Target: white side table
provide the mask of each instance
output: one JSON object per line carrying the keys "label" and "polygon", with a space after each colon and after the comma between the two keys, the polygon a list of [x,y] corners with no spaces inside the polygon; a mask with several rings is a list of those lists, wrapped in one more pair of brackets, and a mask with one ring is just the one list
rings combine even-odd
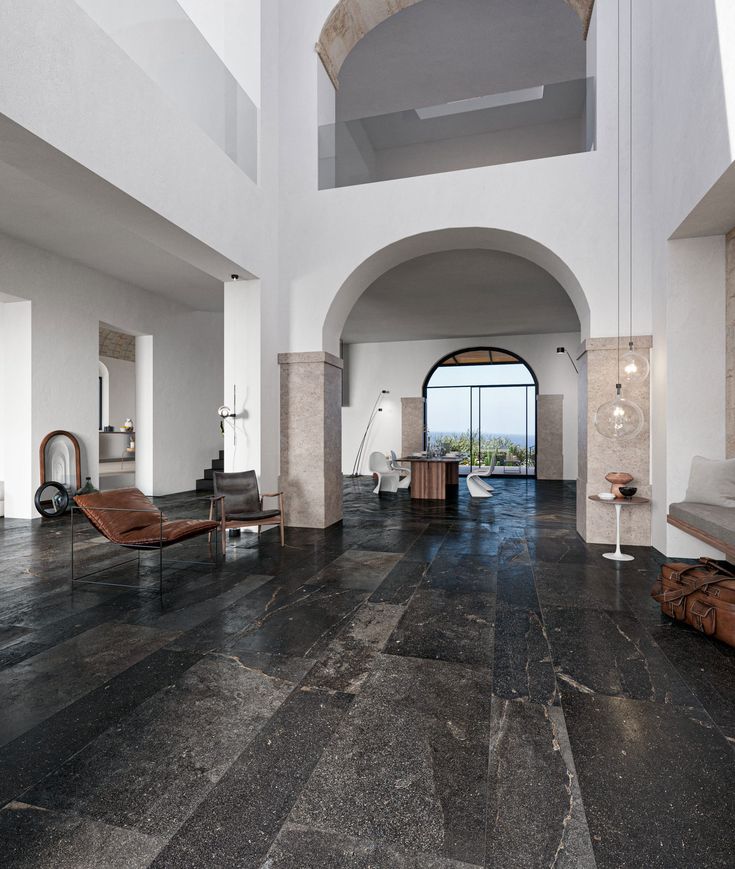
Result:
{"label": "white side table", "polygon": [[604,553],[603,557],[610,560],[619,561],[630,561],[634,560],[634,556],[622,553],[620,546],[620,527],[621,507],[628,505],[640,505],[649,503],[649,499],[642,497],[603,499],[596,495],[592,495],[588,498],[599,503],[614,505],[616,512],[616,548],[614,552]]}

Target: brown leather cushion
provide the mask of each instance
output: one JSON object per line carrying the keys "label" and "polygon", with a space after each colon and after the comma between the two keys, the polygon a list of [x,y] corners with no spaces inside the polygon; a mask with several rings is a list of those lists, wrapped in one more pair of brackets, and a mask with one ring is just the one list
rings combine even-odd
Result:
{"label": "brown leather cushion", "polygon": [[123,545],[158,545],[161,539],[166,545],[213,530],[219,525],[216,521],[187,519],[183,520],[164,520],[161,524],[161,513],[141,491],[133,486],[109,491],[76,496],[75,501],[96,529],[112,542]]}
{"label": "brown leather cushion", "polygon": [[124,545],[136,545],[140,546],[149,545],[158,546],[161,538],[164,546],[172,544],[197,535],[215,530],[219,525],[218,521],[186,519],[165,521],[161,527],[159,523],[148,527],[127,532],[123,537]]}

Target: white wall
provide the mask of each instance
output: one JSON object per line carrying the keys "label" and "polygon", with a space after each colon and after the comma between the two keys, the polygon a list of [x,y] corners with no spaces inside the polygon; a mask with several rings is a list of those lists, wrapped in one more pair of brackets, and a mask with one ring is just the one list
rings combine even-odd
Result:
{"label": "white wall", "polygon": [[392,449],[399,451],[401,446],[401,398],[421,396],[424,379],[435,363],[446,354],[466,347],[481,346],[499,347],[518,354],[532,367],[539,381],[539,394],[563,394],[564,479],[577,479],[577,375],[568,357],[555,354],[557,346],[565,346],[573,357],[580,341],[578,332],[545,335],[505,336],[487,336],[434,340],[353,344],[346,346],[347,390],[349,405],[343,408],[342,420],[343,432],[342,469],[345,474],[351,473],[356,452],[377,395],[383,388],[390,391],[382,403],[383,410],[377,417],[366,447],[362,472],[367,474],[367,461],[371,451],[387,452]]}
{"label": "white wall", "polygon": [[735,150],[735,5],[719,0],[654,0],[637,8],[639,82],[651,84],[647,94],[639,100],[643,115],[636,129],[650,132],[649,151],[640,140],[635,153],[644,172],[650,166],[651,285],[653,289],[652,429],[653,545],[669,557],[693,557],[707,553],[708,547],[665,523],[669,504],[684,498],[692,456],[699,454],[714,458],[725,458],[725,246],[723,237],[670,240],[672,234],[732,163]]}
{"label": "white wall", "polygon": [[108,386],[108,414],[109,424],[117,428],[121,427],[128,417],[136,421],[136,375],[134,362],[103,356],[99,358],[107,368],[109,377]]}
{"label": "white wall", "polygon": [[[222,397],[222,315],[191,311],[147,292],[31,246],[0,235],[0,291],[29,300],[32,311],[32,382],[20,388],[19,395],[32,406],[32,432],[22,442],[24,451],[16,463],[28,480],[11,492],[11,480],[6,478],[6,514],[21,518],[33,516],[32,495],[38,480],[37,447],[44,435],[52,429],[66,429],[78,435],[82,448],[83,470],[95,479],[98,459],[98,392],[96,378],[99,355],[99,320],[112,323],[132,334],[151,335],[153,423],[148,432],[141,430],[137,442],[139,449],[148,435],[153,464],[149,492],[161,494],[190,489],[220,448],[216,412]],[[5,431],[19,432],[14,415]],[[15,500],[12,514],[9,509],[11,493]],[[144,425],[138,413],[137,425]]]}
{"label": "white wall", "polygon": [[[1,305],[2,310],[2,328],[0,344],[0,368],[2,375],[0,386],[0,403],[3,407],[2,430],[0,437],[0,446],[2,453],[4,492],[4,515],[11,517],[26,517],[31,509],[33,493],[38,484],[38,473],[32,474],[33,458],[37,453],[38,440],[34,451],[32,433],[33,411],[31,396],[32,388],[32,305],[30,301],[18,301]],[[0,287],[0,296],[5,291]]]}

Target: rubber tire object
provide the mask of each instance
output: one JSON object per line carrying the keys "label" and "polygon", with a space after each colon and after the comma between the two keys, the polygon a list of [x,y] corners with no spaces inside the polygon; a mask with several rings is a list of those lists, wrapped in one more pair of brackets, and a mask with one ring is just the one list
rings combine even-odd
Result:
{"label": "rubber tire object", "polygon": [[[34,498],[34,502],[37,512],[44,518],[52,519],[59,518],[67,512],[70,502],[70,497],[68,491],[63,485],[53,481],[49,481],[41,485],[36,491]],[[49,488],[55,489],[57,494],[53,496],[52,503],[54,506],[53,511],[46,507],[41,500],[42,493]]]}

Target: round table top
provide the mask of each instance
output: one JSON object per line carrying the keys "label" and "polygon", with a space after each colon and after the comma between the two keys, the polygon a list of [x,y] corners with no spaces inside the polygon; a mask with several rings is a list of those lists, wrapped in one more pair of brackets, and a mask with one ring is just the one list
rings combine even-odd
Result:
{"label": "round table top", "polygon": [[649,503],[649,499],[641,496],[635,496],[631,498],[624,498],[604,499],[599,497],[599,495],[589,495],[589,499],[597,502],[611,504],[611,505],[620,504],[624,505],[629,504],[637,505]]}

